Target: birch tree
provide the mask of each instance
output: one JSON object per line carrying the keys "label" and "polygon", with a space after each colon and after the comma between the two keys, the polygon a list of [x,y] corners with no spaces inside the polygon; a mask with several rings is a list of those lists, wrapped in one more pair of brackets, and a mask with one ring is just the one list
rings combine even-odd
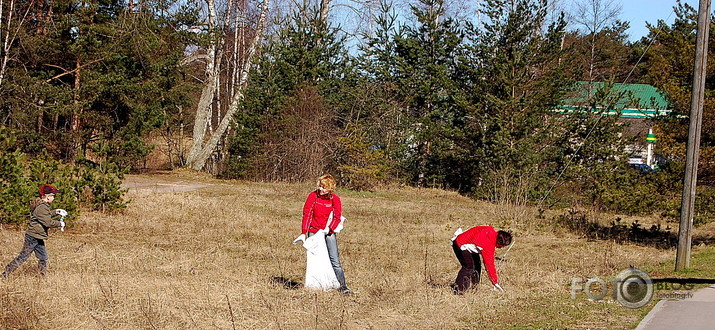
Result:
{"label": "birch tree", "polygon": [[9,56],[9,48],[11,44],[10,39],[10,29],[12,21],[12,17],[14,10],[14,0],[9,0],[9,10],[7,10],[7,16],[5,16],[5,0],[0,0],[0,42],[2,45],[2,57],[0,67],[0,88],[2,85],[2,83],[6,69]]}
{"label": "birch tree", "polygon": [[0,86],[1,88],[7,71],[8,62],[11,56],[10,52],[15,42],[16,37],[19,31],[22,27],[28,14],[33,7],[34,2],[32,2],[26,6],[24,11],[16,7],[16,0],[0,0],[0,45],[1,47],[0,52],[1,56],[0,61]]}
{"label": "birch tree", "polygon": [[627,29],[628,25],[618,21],[618,16],[620,15],[622,8],[621,4],[615,0],[581,0],[574,3],[575,9],[573,22],[584,28],[588,39],[588,81],[592,82],[599,78],[597,72],[598,58],[599,54],[602,50],[599,47],[599,35],[603,30],[609,28],[612,24],[614,29],[618,30],[620,24],[622,30]]}
{"label": "birch tree", "polygon": [[[200,170],[205,167],[209,158],[227,132],[234,114],[238,111],[248,79],[249,70],[256,55],[257,49],[263,38],[270,0],[262,0],[253,11],[246,0],[230,0],[226,3],[221,3],[217,0],[206,0],[206,10],[207,14],[204,27],[209,34],[210,39],[206,47],[184,60],[187,64],[200,59],[205,63],[204,72],[204,85],[197,106],[193,130],[192,144],[187,159],[187,166],[193,169]],[[222,102],[226,102],[227,106],[221,107]]]}

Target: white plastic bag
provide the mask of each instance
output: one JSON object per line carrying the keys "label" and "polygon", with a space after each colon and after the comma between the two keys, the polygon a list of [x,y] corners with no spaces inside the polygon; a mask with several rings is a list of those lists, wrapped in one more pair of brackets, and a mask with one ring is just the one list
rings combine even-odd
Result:
{"label": "white plastic bag", "polygon": [[340,288],[340,285],[330,262],[327,247],[325,240],[325,234],[322,230],[318,232],[305,240],[303,246],[307,250],[305,284],[303,285],[307,288],[327,290]]}
{"label": "white plastic bag", "polygon": [[[338,233],[343,229],[346,219],[345,217],[341,215],[341,220],[340,222],[334,231],[336,233]],[[329,215],[328,220],[326,227],[327,228],[329,228],[331,223],[332,223],[333,217],[333,213],[332,211]]]}

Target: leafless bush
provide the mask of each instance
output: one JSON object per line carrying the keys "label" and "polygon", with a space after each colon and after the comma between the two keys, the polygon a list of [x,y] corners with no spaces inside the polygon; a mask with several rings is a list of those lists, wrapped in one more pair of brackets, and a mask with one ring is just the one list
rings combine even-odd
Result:
{"label": "leafless bush", "polygon": [[325,107],[324,101],[314,88],[309,87],[298,90],[294,97],[289,100],[285,108],[278,118],[268,124],[265,131],[276,132],[264,141],[265,149],[264,156],[259,161],[259,171],[258,176],[264,180],[275,181],[301,182],[314,179],[328,171],[331,165],[336,144],[337,128],[335,124],[335,115]]}

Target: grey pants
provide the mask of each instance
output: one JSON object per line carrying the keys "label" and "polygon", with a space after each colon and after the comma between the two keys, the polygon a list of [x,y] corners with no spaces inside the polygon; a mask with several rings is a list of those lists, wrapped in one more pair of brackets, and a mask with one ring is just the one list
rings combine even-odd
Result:
{"label": "grey pants", "polygon": [[[340,285],[340,289],[347,289],[345,278],[344,271],[341,266],[339,258],[339,254],[336,235],[335,233],[325,235],[327,249],[332,267],[336,275],[338,281]],[[314,233],[307,232],[307,236],[310,237],[314,235]]]}
{"label": "grey pants", "polygon": [[46,273],[48,256],[46,249],[44,240],[35,238],[25,233],[25,238],[22,250],[16,258],[5,267],[5,274],[9,274],[18,268],[21,264],[25,262],[33,252],[38,259],[38,269],[43,276]]}

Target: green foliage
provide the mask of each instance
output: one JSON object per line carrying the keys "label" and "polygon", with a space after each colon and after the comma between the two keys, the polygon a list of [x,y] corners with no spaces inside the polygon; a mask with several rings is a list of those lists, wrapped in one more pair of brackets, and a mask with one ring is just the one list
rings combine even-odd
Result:
{"label": "green foliage", "polygon": [[33,189],[27,181],[23,164],[25,160],[25,155],[14,149],[15,141],[12,135],[7,133],[6,128],[0,128],[0,223],[17,223],[25,219],[19,215],[27,215],[28,209],[28,203],[33,195]]}
{"label": "green foliage", "polygon": [[[625,214],[660,214],[671,219],[677,216],[689,110],[695,19],[694,8],[678,3],[674,24],[657,23],[658,39],[629,43],[626,37],[627,23],[617,21],[592,33],[566,32],[564,16],[550,18],[547,0],[484,0],[479,27],[450,13],[443,0],[422,0],[410,4],[410,19],[401,18],[383,1],[371,36],[366,36],[357,53],[350,53],[342,30],[321,19],[319,8],[297,6],[288,16],[275,17],[275,28],[260,49],[226,144],[228,152],[221,176],[234,178],[304,181],[328,171],[338,174],[343,184],[355,189],[371,189],[387,181],[452,189],[494,202],[558,207],[578,203]],[[3,134],[2,175],[3,221],[9,221],[26,212],[24,204],[10,200],[32,198],[39,183],[53,183],[68,190],[57,201],[106,211],[124,207],[117,175],[128,169],[139,170],[154,147],[146,139],[159,131],[178,150],[183,143],[184,127],[189,126],[201,82],[193,80],[201,66],[180,64],[187,50],[204,45],[234,28],[230,23],[219,30],[195,32],[201,21],[202,2],[153,1],[129,8],[120,0],[62,1],[17,3],[17,13],[29,13],[8,52],[9,62],[0,91],[0,117],[13,134]],[[671,165],[655,173],[640,174],[625,167],[624,146],[634,142],[620,136],[626,127],[616,118],[602,115],[620,97],[611,83],[588,92],[590,97],[575,113],[557,114],[551,110],[572,91],[575,80],[615,81],[641,78],[666,91],[676,115],[648,123],[659,137],[657,152],[665,156]],[[697,222],[712,219],[712,180],[715,174],[715,114],[705,111],[702,140]],[[220,114],[227,109],[223,88],[214,107]],[[644,59],[631,76],[630,65],[645,51]],[[715,102],[710,88],[706,93],[706,108],[712,108]],[[221,66],[223,76],[233,69],[231,64]]]}
{"label": "green foliage", "polygon": [[[690,5],[679,2],[674,6],[675,18],[671,25],[661,19],[655,25],[649,25],[650,35],[633,46],[640,51],[644,51],[643,61],[636,69],[636,75],[643,77],[644,81],[653,84],[666,94],[673,113],[671,117],[658,120],[653,127],[658,138],[655,151],[669,161],[669,166],[664,172],[654,176],[650,173],[648,182],[638,183],[641,189],[656,192],[656,200],[660,200],[660,212],[666,217],[677,222],[679,218],[688,131],[692,84],[692,74],[696,39],[697,11]],[[715,124],[715,115],[707,110],[715,104],[715,98],[710,84],[706,84],[702,128],[700,139],[698,173],[698,183],[694,221],[697,225],[712,221],[715,217],[712,209],[713,193],[712,181],[715,176],[715,135],[713,131]],[[715,57],[713,51],[715,46],[710,42],[707,61],[711,64]],[[712,81],[713,71],[708,69],[706,73],[706,81]],[[711,41],[715,32],[710,28]],[[642,212],[646,213],[651,209],[644,207]]]}
{"label": "green foliage", "polygon": [[[397,46],[395,40],[402,32],[403,27],[398,26],[396,13],[385,2],[381,2],[380,14],[376,18],[377,27],[373,36],[365,38],[365,43],[361,47],[361,56],[357,58],[357,70],[362,73],[359,79],[348,93],[352,107],[351,113],[347,118],[346,130],[351,134],[359,136],[359,140],[371,146],[380,146],[389,167],[389,180],[415,184],[414,178],[417,174],[406,171],[409,160],[406,156],[412,153],[412,148],[409,143],[414,137],[412,130],[414,119],[406,120],[405,110],[407,106],[402,91],[404,87],[396,78],[400,57],[396,56]],[[347,162],[340,161],[339,163],[350,166]]]}
{"label": "green foliage", "polygon": [[521,204],[540,199],[547,191],[549,179],[558,177],[557,173],[565,165],[567,156],[558,150],[568,132],[560,130],[561,122],[550,110],[561,99],[573,80],[564,72],[564,65],[560,59],[563,54],[560,46],[566,24],[562,17],[547,27],[545,31],[546,5],[545,1],[522,0],[514,2],[491,0],[484,6],[483,14],[490,18],[480,28],[470,27],[469,33],[471,44],[466,54],[467,58],[488,59],[479,66],[465,69],[473,82],[465,95],[469,95],[469,121],[467,125],[472,128],[465,141],[474,160],[470,165],[474,174],[466,184],[478,197],[496,201]]}
{"label": "green foliage", "polygon": [[591,17],[589,23],[598,25],[597,20],[604,24],[609,20],[613,20],[609,26],[605,26],[595,31],[588,31],[596,27],[592,25],[584,31],[578,30],[566,34],[564,41],[565,47],[569,49],[568,53],[570,58],[570,69],[577,73],[578,79],[589,82],[614,80],[620,82],[626,82],[637,81],[637,76],[629,75],[633,66],[642,53],[637,52],[637,48],[633,47],[628,40],[627,31],[631,25],[627,22],[617,21],[617,17],[607,18],[609,17],[595,18]]}
{"label": "green foliage", "polygon": [[73,185],[79,194],[79,200],[80,204],[91,209],[106,212],[113,212],[126,208],[128,201],[123,200],[123,195],[127,191],[121,188],[121,180],[124,176],[118,167],[110,165],[108,168],[104,167],[90,169],[86,167],[81,169]]}
{"label": "green foliage", "polygon": [[358,190],[371,190],[383,183],[386,182],[389,176],[390,166],[383,150],[380,145],[372,145],[363,139],[356,135],[345,137],[338,137],[338,144],[339,142],[337,160],[338,164],[337,169],[341,184],[351,189]]}
{"label": "green foliage", "polygon": [[120,187],[121,172],[115,167],[110,169],[94,168],[87,166],[74,166],[63,164],[53,159],[46,153],[30,157],[18,150],[12,134],[7,128],[0,128],[0,183],[0,223],[11,224],[20,224],[26,222],[29,212],[29,201],[39,195],[38,188],[45,184],[50,184],[60,189],[60,193],[56,196],[53,206],[67,210],[70,215],[66,220],[70,222],[79,215],[80,209],[83,206],[93,210],[114,211],[124,208],[127,202],[123,200],[123,191]]}
{"label": "green foliage", "polygon": [[663,191],[664,186],[673,186],[672,174],[665,170],[646,173],[642,173],[638,170],[629,168],[624,162],[611,162],[612,171],[600,171],[597,183],[587,191],[594,204],[607,211],[616,212],[631,215],[646,215],[657,214],[668,211],[670,199],[677,198],[677,193]]}
{"label": "green foliage", "polygon": [[444,2],[440,0],[421,0],[418,5],[411,5],[412,12],[416,19],[416,27],[404,25],[393,36],[394,59],[383,65],[394,65],[389,71],[393,73],[393,81],[398,87],[397,96],[402,102],[402,113],[409,122],[404,143],[406,155],[404,155],[402,165],[411,182],[419,186],[423,186],[429,183],[438,186],[456,187],[456,183],[448,179],[460,165],[456,160],[464,158],[464,151],[455,143],[464,133],[465,112],[458,100],[462,98],[457,80],[459,73],[457,67],[459,53],[463,46],[463,33],[457,21],[445,16]]}
{"label": "green foliage", "polygon": [[695,214],[693,218],[693,222],[696,227],[707,224],[715,220],[715,187],[709,185],[705,186],[698,187],[696,195],[695,210]]}
{"label": "green foliage", "polygon": [[[153,148],[144,140],[149,132],[163,125],[176,116],[177,110],[191,104],[190,93],[195,86],[185,80],[184,69],[179,64],[189,38],[185,32],[178,31],[173,27],[185,23],[176,20],[162,10],[172,6],[170,2],[160,1],[139,11],[128,12],[124,1],[110,0],[79,2],[63,0],[44,3],[22,3],[35,19],[29,20],[18,26],[16,42],[8,54],[11,58],[3,85],[0,89],[0,112],[8,125],[16,131],[23,152],[34,154],[47,150],[53,158],[70,162],[90,160],[99,163],[107,161],[123,167],[140,167],[140,162]],[[190,11],[182,19],[191,19]]]}
{"label": "green foliage", "polygon": [[[549,183],[558,185],[558,181],[573,183],[566,185],[579,192],[581,197],[586,198],[583,202],[598,206],[604,200],[602,195],[607,189],[621,190],[617,176],[625,172],[625,160],[627,156],[624,152],[626,146],[631,140],[626,137],[621,137],[624,126],[616,116],[605,116],[604,111],[615,108],[616,102],[626,96],[613,90],[613,84],[606,84],[599,88],[595,88],[589,93],[590,97],[583,104],[579,104],[577,110],[560,117],[555,143],[549,150],[555,160],[554,165],[550,170],[558,179]],[[576,201],[580,199],[560,194],[555,196],[548,196],[554,199],[561,199],[566,198]],[[565,191],[565,195],[572,192]],[[614,205],[614,210],[619,210]]]}
{"label": "green foliage", "polygon": [[464,60],[460,57],[464,44],[464,33],[459,21],[448,16],[441,0],[423,0],[411,6],[414,24],[400,23],[391,7],[383,4],[377,19],[378,26],[374,35],[367,39],[359,63],[359,69],[366,74],[355,90],[370,99],[358,104],[358,116],[352,116],[352,124],[361,128],[361,136],[375,145],[381,145],[396,174],[406,183],[422,186],[429,185],[453,188],[459,187],[464,179],[464,164],[469,161],[468,151],[459,142],[469,128],[465,126],[464,94],[460,87],[462,73],[458,64]]}

